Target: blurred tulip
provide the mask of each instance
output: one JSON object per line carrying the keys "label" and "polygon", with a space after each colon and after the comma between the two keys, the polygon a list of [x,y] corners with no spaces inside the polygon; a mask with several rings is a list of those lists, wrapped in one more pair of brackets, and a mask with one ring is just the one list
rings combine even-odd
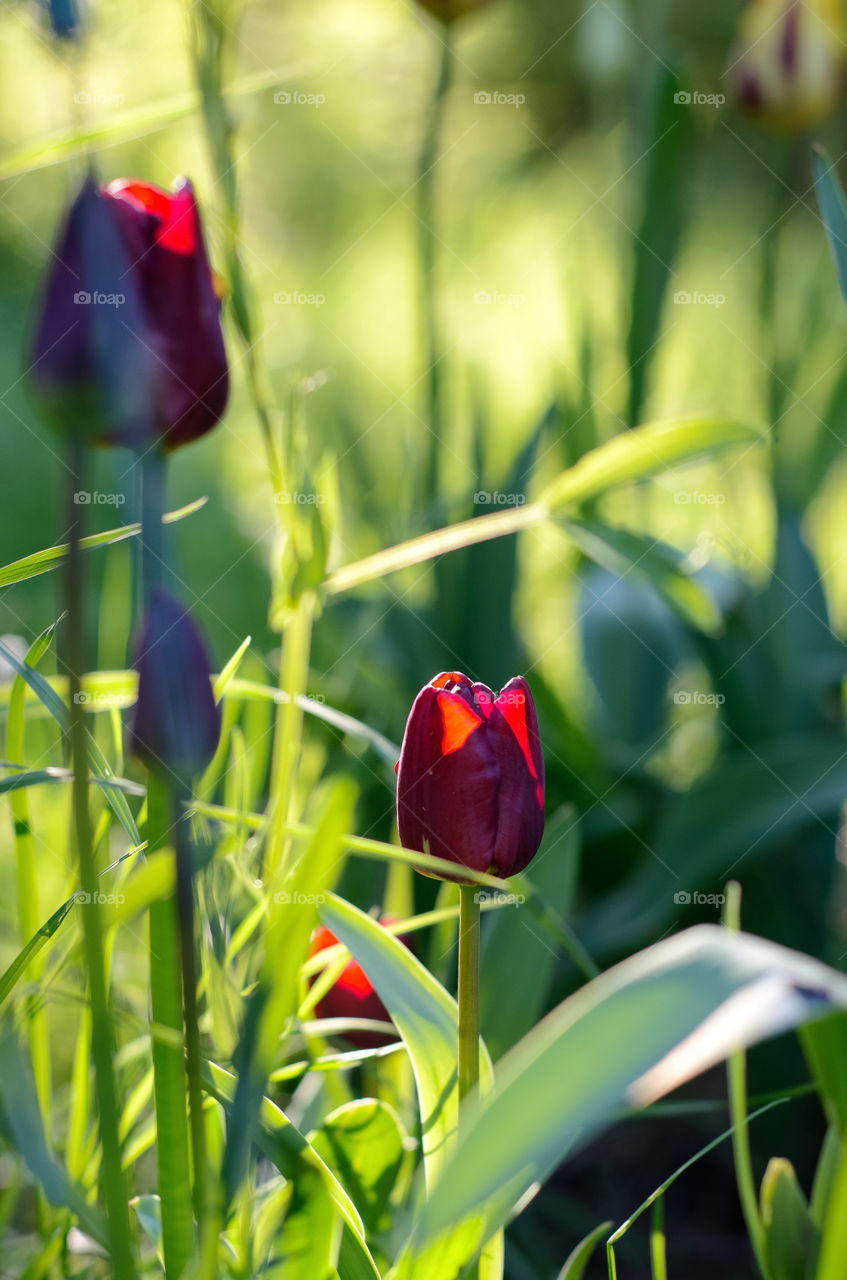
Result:
{"label": "blurred tulip", "polygon": [[542,838],[544,823],[544,764],[533,699],[525,678],[515,676],[496,697],[490,688],[456,672],[440,674],[419,693],[408,719],[398,768],[397,815],[402,845],[481,872],[509,876],[523,869],[533,859]]}
{"label": "blurred tulip", "polygon": [[138,692],[131,737],[131,749],[152,772],[171,784],[175,782],[188,785],[204,771],[215,753],[221,732],[220,711],[215,702],[211,682],[211,669],[204,642],[196,625],[180,603],[160,587],[152,593],[137,651]]}
{"label": "blurred tulip", "polygon": [[751,0],[741,15],[736,46],[732,56],[731,71],[740,105],[752,115],[780,130],[797,131],[816,125],[834,111],[840,98],[845,64],[845,26],[840,0]]}
{"label": "blurred tulip", "polygon": [[[361,1019],[391,1023],[391,1018],[364,971],[356,961],[351,959],[336,982],[316,1005],[316,1012],[319,1018]],[[344,1032],[344,1038],[357,1048],[377,1048],[394,1042],[397,1038],[396,1033],[388,1034],[353,1030]],[[338,944],[338,939],[327,926],[322,926],[314,933],[309,954],[313,955]],[[391,923],[388,916],[380,920],[381,924]]]}
{"label": "blurred tulip", "polygon": [[445,24],[449,24],[466,15],[484,7],[488,4],[490,0],[418,0],[420,7]]}
{"label": "blurred tulip", "polygon": [[168,451],[203,435],[221,419],[228,396],[228,370],[219,315],[220,305],[206,253],[198,209],[191,184],[183,180],[172,194],[139,181],[119,180],[100,191],[89,178],[74,203],[56,245],[37,327],[32,373],[35,388],[53,418],[76,426],[97,443],[123,444],[142,452],[158,442]]}

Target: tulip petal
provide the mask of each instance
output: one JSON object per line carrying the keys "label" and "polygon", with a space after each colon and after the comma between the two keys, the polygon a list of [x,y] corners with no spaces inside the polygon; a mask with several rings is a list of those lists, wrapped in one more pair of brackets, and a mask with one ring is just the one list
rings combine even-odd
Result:
{"label": "tulip petal", "polygon": [[[489,869],[495,848],[499,769],[485,731],[485,720],[467,705],[469,682],[465,680],[460,692],[450,692],[428,684],[417,697],[406,727],[398,771],[398,823],[402,845],[481,871]],[[456,747],[457,724],[462,724],[463,743]],[[445,741],[454,748],[445,755]],[[473,715],[476,725],[469,725],[468,714]]]}

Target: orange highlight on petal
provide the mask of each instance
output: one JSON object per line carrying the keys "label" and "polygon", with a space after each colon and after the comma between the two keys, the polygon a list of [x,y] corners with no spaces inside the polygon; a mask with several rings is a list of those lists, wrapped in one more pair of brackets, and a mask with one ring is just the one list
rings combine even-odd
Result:
{"label": "orange highlight on petal", "polygon": [[442,754],[448,755],[461,749],[465,744],[473,731],[483,722],[472,708],[459,697],[448,695],[441,695],[438,699],[443,721]]}

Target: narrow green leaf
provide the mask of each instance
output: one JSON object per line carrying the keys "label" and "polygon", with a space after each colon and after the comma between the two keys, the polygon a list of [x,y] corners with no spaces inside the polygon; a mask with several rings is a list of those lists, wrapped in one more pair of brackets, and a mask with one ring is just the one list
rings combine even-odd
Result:
{"label": "narrow green leaf", "polygon": [[813,149],[813,164],[816,189],[822,217],[832,252],[842,294],[847,302],[847,202],[832,161],[825,149],[816,145]]}
{"label": "narrow green leaf", "polygon": [[[34,553],[0,568],[0,587],[8,586],[43,574],[59,566],[67,556],[69,544],[59,544]],[[128,525],[86,536],[80,540],[81,547],[85,550],[108,546],[138,535],[142,529],[140,523],[133,523]],[[182,507],[166,514],[163,518],[164,523],[175,523],[189,516],[202,508],[209,499],[202,497]]]}
{"label": "narrow green leaf", "polygon": [[600,1224],[589,1233],[575,1246],[558,1275],[556,1280],[582,1280],[585,1269],[597,1245],[608,1233],[614,1224],[610,1220]]}
{"label": "narrow green leaf", "polygon": [[367,1235],[373,1235],[387,1227],[386,1215],[390,1196],[397,1178],[404,1155],[404,1136],[398,1115],[384,1102],[373,1098],[363,1098],[346,1103],[328,1115],[319,1129],[309,1136],[309,1142],[344,1185],[360,1213]]}

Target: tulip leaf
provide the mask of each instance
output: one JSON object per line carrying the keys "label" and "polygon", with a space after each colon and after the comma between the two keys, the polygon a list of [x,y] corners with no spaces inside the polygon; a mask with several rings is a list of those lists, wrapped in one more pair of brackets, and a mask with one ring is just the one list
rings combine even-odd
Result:
{"label": "tulip leaf", "polygon": [[363,1098],[346,1103],[327,1116],[319,1130],[309,1135],[309,1142],[345,1187],[362,1218],[368,1236],[385,1229],[388,1224],[385,1220],[389,1197],[394,1187],[404,1155],[404,1136],[398,1116],[386,1103],[374,1098]]}
{"label": "tulip leaf", "polygon": [[630,576],[644,580],[657,591],[683,620],[708,635],[718,632],[722,626],[721,614],[714,601],[700,582],[694,578],[683,553],[652,538],[607,525],[598,520],[569,518],[563,522],[564,529],[589,558],[618,577]]}
{"label": "tulip leaf", "polygon": [[821,146],[814,146],[813,165],[816,189],[822,217],[832,252],[839,282],[845,301],[847,301],[847,202],[832,161],[827,152]]}
{"label": "tulip leaf", "polygon": [[547,487],[537,502],[470,519],[417,537],[335,570],[325,579],[324,588],[330,596],[352,589],[370,581],[463,548],[540,525],[550,518],[599,496],[616,486],[647,479],[672,467],[690,463],[733,447],[760,443],[764,437],[761,430],[741,421],[713,418],[702,418],[684,421],[659,422],[634,428],[610,439],[584,455]]}
{"label": "tulip leaf", "polygon": [[761,1185],[760,1208],[771,1280],[807,1280],[813,1273],[820,1245],[820,1232],[813,1220],[808,1204],[800,1188],[791,1162],[783,1158],[773,1157],[769,1162]]}
{"label": "tulip leaf", "polygon": [[[424,1175],[427,1185],[433,1185],[443,1170],[456,1141],[459,1108],[456,1063],[458,1014],[456,1002],[406,947],[369,916],[331,893],[320,910],[321,918],[361,965],[388,1011],[407,1048],[416,1082],[420,1112]],[[496,1234],[480,1260],[480,1280],[494,1280],[502,1274],[502,1235]],[[449,1255],[463,1253],[466,1262],[480,1242],[461,1229],[447,1247]],[[480,1081],[483,1092],[491,1089],[494,1075],[486,1048],[480,1041]],[[427,1256],[428,1273],[447,1280],[446,1255],[440,1241],[438,1255]]]}
{"label": "tulip leaf", "polygon": [[[0,568],[0,587],[8,586],[43,574],[59,566],[68,554],[69,544],[59,544],[29,555]],[[95,549],[115,544],[140,534],[141,526],[138,522],[86,536],[80,539],[80,547],[84,550]],[[207,502],[207,497],[202,497],[163,516],[163,523],[176,523],[200,510]]]}
{"label": "tulip leaf", "polygon": [[584,1237],[574,1248],[557,1276],[557,1280],[582,1280],[585,1269],[597,1245],[612,1228],[613,1224],[611,1219],[600,1224]]}
{"label": "tulip leaf", "polygon": [[[626,1107],[645,1106],[727,1056],[735,1048],[778,1033],[847,1004],[847,977],[812,959],[750,935],[732,934],[718,926],[702,925],[662,941],[609,970],[566,1000],[499,1062],[495,1091],[472,1107],[462,1142],[421,1201],[408,1246],[404,1280],[425,1276],[418,1262],[436,1246],[472,1229],[476,1237],[466,1257],[508,1219],[516,1204],[548,1175],[577,1142],[582,1142]],[[452,1257],[450,1270],[439,1271],[440,1280],[449,1280],[459,1272]]]}

